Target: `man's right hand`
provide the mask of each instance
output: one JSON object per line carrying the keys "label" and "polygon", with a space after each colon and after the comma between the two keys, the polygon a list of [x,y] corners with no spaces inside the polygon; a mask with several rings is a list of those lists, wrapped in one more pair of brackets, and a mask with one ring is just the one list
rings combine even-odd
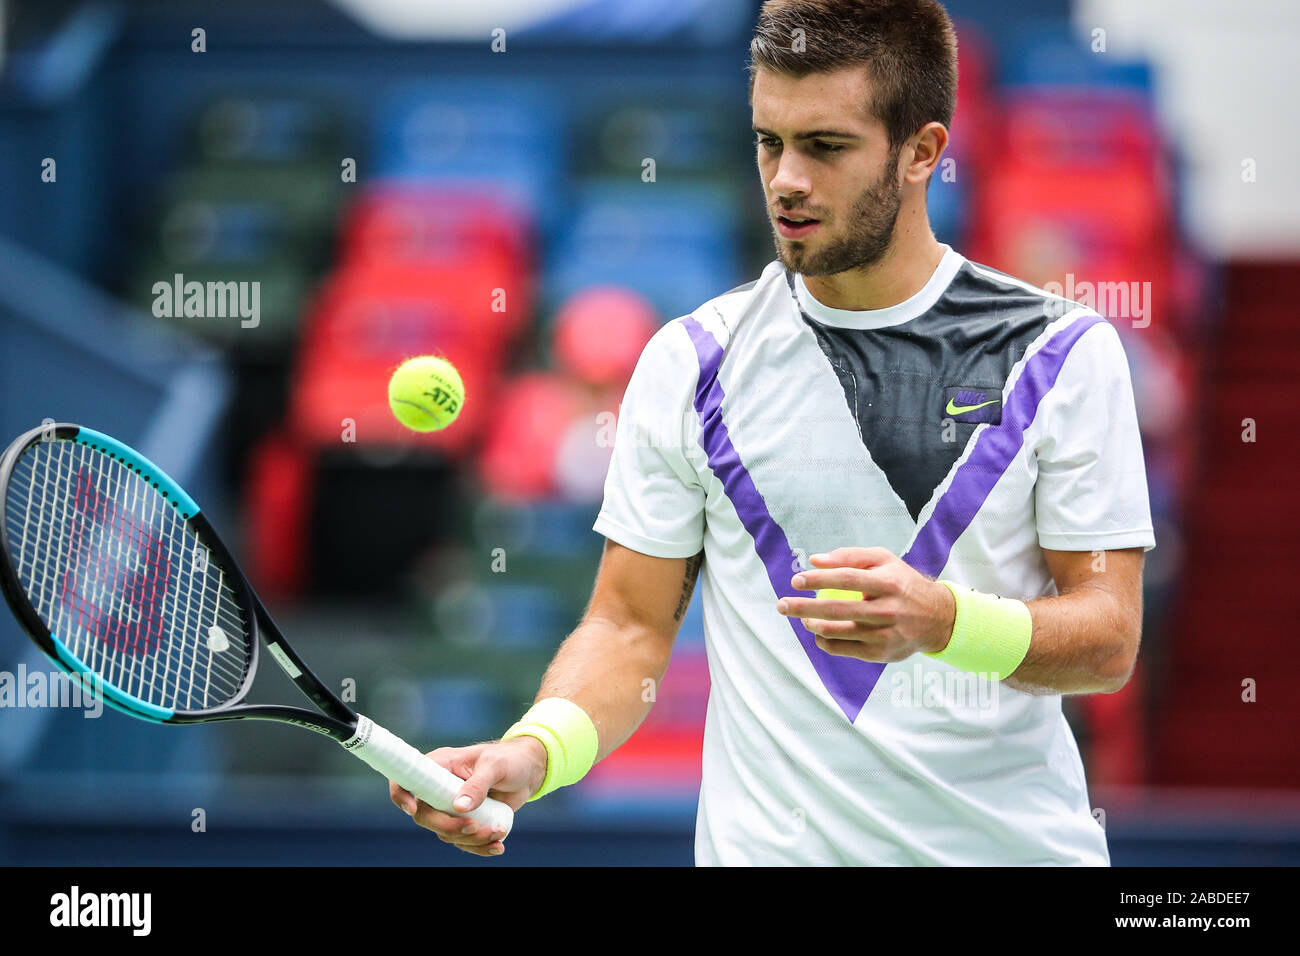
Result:
{"label": "man's right hand", "polygon": [[[520,736],[507,741],[480,744],[459,748],[441,748],[428,753],[429,757],[465,781],[454,803],[457,812],[469,812],[481,805],[486,796],[491,796],[518,811],[541,786],[547,767],[547,753],[541,741],[531,736]],[[416,823],[433,832],[442,840],[466,852],[482,856],[497,856],[504,853],[504,832],[488,828],[480,829],[472,820],[433,808],[390,780],[390,797],[397,806],[412,816]]]}

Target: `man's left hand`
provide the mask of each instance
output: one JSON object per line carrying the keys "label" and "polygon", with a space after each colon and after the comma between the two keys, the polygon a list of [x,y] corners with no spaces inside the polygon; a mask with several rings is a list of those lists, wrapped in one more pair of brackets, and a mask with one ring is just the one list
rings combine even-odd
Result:
{"label": "man's left hand", "polygon": [[790,582],[795,589],[813,591],[832,589],[862,592],[863,601],[790,597],[779,600],[776,609],[785,616],[801,618],[805,627],[815,635],[818,647],[831,654],[884,663],[900,662],[917,652],[937,653],[947,646],[954,622],[956,602],[946,586],[921,574],[885,548],[846,547],[809,557],[815,568],[796,573]]}

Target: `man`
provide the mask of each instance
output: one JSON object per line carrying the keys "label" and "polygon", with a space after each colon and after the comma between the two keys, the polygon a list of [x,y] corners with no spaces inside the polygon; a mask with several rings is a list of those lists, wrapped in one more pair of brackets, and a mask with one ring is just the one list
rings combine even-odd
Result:
{"label": "man", "polygon": [[[1129,372],[1116,331],[1096,313],[971,262],[935,240],[927,221],[926,188],[946,148],[956,89],[956,44],[948,16],[935,0],[770,0],[762,9],[752,47],[751,96],[758,163],[779,257],[757,279],[664,326],[645,348],[625,396],[597,529],[608,539],[589,609],[548,668],[536,707],[500,741],[431,754],[467,780],[456,809],[472,808],[489,793],[513,806],[575,779],[628,738],[648,712],[642,682],[660,679],[700,568],[711,681],[696,840],[697,864],[1109,864],[1104,833],[1092,816],[1077,746],[1061,710],[1060,695],[1118,691],[1132,672],[1140,637],[1142,560],[1154,542]],[[423,825],[468,852],[499,855],[503,842],[394,788],[392,797]],[[857,593],[817,599],[821,588]]]}

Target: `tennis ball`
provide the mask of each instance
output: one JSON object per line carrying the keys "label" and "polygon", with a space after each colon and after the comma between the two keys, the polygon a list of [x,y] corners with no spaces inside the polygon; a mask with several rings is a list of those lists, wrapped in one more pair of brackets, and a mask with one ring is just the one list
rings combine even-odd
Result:
{"label": "tennis ball", "polygon": [[822,599],[845,600],[860,601],[864,600],[864,596],[862,592],[856,591],[833,589],[821,589],[816,592],[816,599],[822,600]]}
{"label": "tennis ball", "polygon": [[444,358],[436,356],[421,356],[406,360],[396,370],[389,381],[388,394],[390,407],[395,417],[406,427],[419,432],[435,431],[446,427],[456,419],[465,400],[464,385],[456,367]]}

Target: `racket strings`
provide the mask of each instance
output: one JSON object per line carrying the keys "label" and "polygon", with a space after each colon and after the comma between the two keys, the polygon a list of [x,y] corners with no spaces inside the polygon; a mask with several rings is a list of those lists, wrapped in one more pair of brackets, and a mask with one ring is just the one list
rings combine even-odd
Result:
{"label": "racket strings", "polygon": [[[169,559],[165,577],[159,575],[158,555],[180,556],[180,544],[189,536],[164,499],[120,464],[103,458],[122,474],[116,475],[103,468],[104,486],[88,493],[86,457],[96,455],[81,446],[73,446],[82,460],[76,466],[78,493],[74,503],[71,535],[81,534],[80,546],[69,547],[70,567],[64,579],[73,594],[86,594],[88,604],[101,609],[98,619],[74,621],[81,626],[68,633],[98,635],[102,640],[89,646],[91,664],[111,683],[128,692],[151,700],[145,689],[150,686],[162,691],[160,702],[183,709],[214,705],[210,676],[205,683],[209,691],[206,698],[195,694],[196,668],[175,667],[178,657],[201,655],[203,634],[195,626],[194,580],[171,582]],[[159,620],[159,595],[190,594],[189,611],[172,617],[190,626],[170,629],[177,643],[167,655],[148,654],[155,649]],[[216,671],[227,674],[227,684],[237,685],[240,674],[231,674],[231,663],[216,659]],[[126,474],[130,497],[114,496],[114,479]],[[242,622],[227,619],[223,632],[242,633]],[[125,615],[102,610],[113,602],[125,608]],[[103,593],[121,596],[116,602],[103,601]],[[86,641],[78,639],[73,651],[81,651]],[[63,609],[75,608],[75,602],[64,600]],[[126,521],[116,503],[126,504]],[[204,672],[211,675],[211,657]]]}
{"label": "racket strings", "polygon": [[[160,541],[131,512],[112,509],[92,485],[88,469],[79,468],[76,477],[76,493],[68,553],[73,556],[87,553],[92,546],[88,540],[98,528],[117,546],[104,557],[100,570],[125,597],[126,609],[134,615],[133,620],[104,616],[114,611],[89,603],[79,585],[84,574],[81,569],[71,567],[64,573],[61,597],[63,605],[73,611],[79,625],[101,636],[118,651],[133,655],[157,650],[162,631],[160,598],[167,593],[171,575],[170,563]],[[131,567],[130,553],[138,554],[144,563],[142,568]]]}
{"label": "racket strings", "polygon": [[232,700],[242,686],[250,661],[249,627],[222,568],[169,502],[150,483],[123,463],[70,440],[40,442],[27,449],[13,471],[5,504],[5,518],[14,566],[34,608],[57,638],[107,684],[157,706],[189,711],[211,709]]}

